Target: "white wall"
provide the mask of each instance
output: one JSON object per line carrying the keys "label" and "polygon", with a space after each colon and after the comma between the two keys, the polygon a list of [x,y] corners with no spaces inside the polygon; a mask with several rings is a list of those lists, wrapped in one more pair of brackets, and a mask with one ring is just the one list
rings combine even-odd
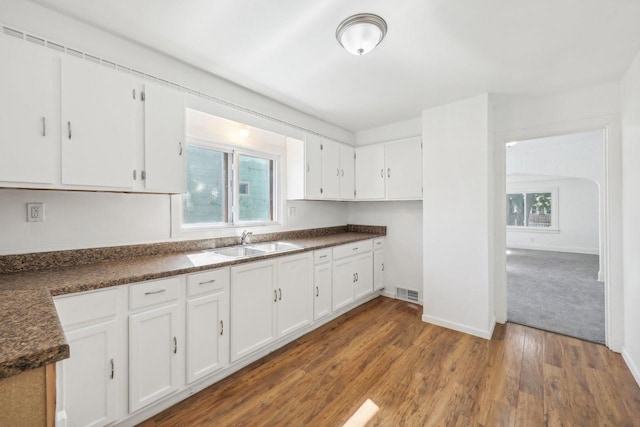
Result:
{"label": "white wall", "polygon": [[403,139],[418,136],[422,134],[422,121],[420,116],[416,118],[402,121],[370,129],[359,131],[355,134],[357,146],[367,145]]}
{"label": "white wall", "polygon": [[[0,254],[6,254],[155,242],[170,240],[171,216],[169,196],[155,195],[19,190],[0,190]],[[309,130],[352,144],[355,139],[352,133],[314,118],[275,101],[157,52],[62,15],[30,2],[13,0],[0,0],[0,23],[109,60],[117,63],[194,89]],[[313,202],[295,202],[297,216],[289,218],[286,204],[284,209],[286,228],[302,228],[346,224],[348,217],[348,205],[335,203],[317,204]],[[189,105],[227,118],[300,138],[304,131],[199,98],[191,97]],[[26,202],[45,202],[46,221],[42,223],[26,223]]]}
{"label": "white wall", "polygon": [[542,179],[511,182],[507,181],[507,193],[535,190],[539,188],[556,188],[558,192],[558,204],[555,208],[558,213],[558,231],[543,230],[529,231],[525,229],[507,229],[507,247],[576,253],[599,254],[599,190],[596,183],[589,180],[577,178],[573,179],[552,180],[543,178]]}
{"label": "white wall", "polygon": [[[494,140],[495,157],[496,161],[494,170],[496,194],[505,194],[505,142],[516,141],[598,130],[605,130],[605,218],[606,222],[605,257],[606,271],[604,279],[608,322],[606,326],[607,344],[613,350],[620,351],[622,347],[624,326],[623,319],[622,260],[622,192],[620,125],[620,89],[618,83],[608,83],[549,95],[533,96],[494,96],[496,130]],[[494,257],[496,276],[496,319],[501,322],[506,322],[506,265],[505,248],[506,234],[503,215],[495,215],[496,242]],[[505,197],[495,197],[495,212],[505,212]]]}
{"label": "white wall", "polygon": [[621,88],[622,122],[623,181],[624,185],[623,191],[624,269],[624,311],[625,327],[623,356],[634,375],[640,385],[640,309],[640,261],[640,196],[640,117],[640,53],[622,80]]}
{"label": "white wall", "polygon": [[493,269],[490,251],[493,243],[490,221],[492,200],[491,165],[493,155],[490,143],[491,121],[491,107],[488,94],[471,98],[423,111],[423,166],[424,198],[423,221],[424,309],[423,320],[432,323],[487,338],[491,337],[494,324],[493,301]]}
{"label": "white wall", "polygon": [[349,202],[349,223],[387,226],[387,236],[385,240],[385,293],[394,297],[396,287],[401,287],[416,290],[422,299],[422,201],[382,201],[380,202]]}

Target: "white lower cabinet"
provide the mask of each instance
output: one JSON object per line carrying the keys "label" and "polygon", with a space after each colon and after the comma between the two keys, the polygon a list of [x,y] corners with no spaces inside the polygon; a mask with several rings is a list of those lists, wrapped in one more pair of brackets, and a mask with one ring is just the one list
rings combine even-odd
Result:
{"label": "white lower cabinet", "polygon": [[313,301],[312,297],[313,267],[313,256],[311,252],[280,258],[277,262],[277,275],[278,297],[276,313],[277,321],[277,337],[284,336],[311,324],[313,320]]}
{"label": "white lower cabinet", "polygon": [[331,296],[332,286],[332,276],[331,249],[316,251],[315,255],[314,276],[314,320],[317,320],[332,313],[332,300]]}
{"label": "white lower cabinet", "polygon": [[118,358],[119,339],[118,289],[73,295],[55,298],[55,302],[70,350],[71,357],[57,363],[57,375],[56,426],[90,426],[95,427],[108,425],[117,419],[116,398],[126,385],[126,371],[121,370],[124,361]]}
{"label": "white lower cabinet", "polygon": [[378,238],[374,239],[373,246],[374,246],[373,259],[374,268],[373,275],[373,283],[374,291],[380,290],[384,288],[384,272],[385,268],[384,259],[384,238]]}
{"label": "white lower cabinet", "polygon": [[184,384],[184,360],[183,356],[185,347],[183,311],[178,305],[184,302],[179,297],[182,293],[183,276],[138,284],[130,286],[130,304],[132,308],[142,306],[137,312],[129,315],[129,411],[134,412],[178,390]]}
{"label": "white lower cabinet", "polygon": [[229,268],[190,275],[188,277],[187,301],[186,305],[187,351],[187,383],[191,383],[207,376],[222,369],[228,365],[229,359]]}
{"label": "white lower cabinet", "polygon": [[340,246],[333,249],[333,259],[332,306],[334,311],[350,304],[357,299],[365,296],[373,292],[373,255],[371,251],[372,245],[372,241],[364,241]]}
{"label": "white lower cabinet", "polygon": [[273,260],[249,263],[231,268],[230,317],[232,331],[231,340],[231,361],[233,362],[245,356],[275,340],[276,334],[274,315],[278,296],[275,284],[275,274],[276,266]]}

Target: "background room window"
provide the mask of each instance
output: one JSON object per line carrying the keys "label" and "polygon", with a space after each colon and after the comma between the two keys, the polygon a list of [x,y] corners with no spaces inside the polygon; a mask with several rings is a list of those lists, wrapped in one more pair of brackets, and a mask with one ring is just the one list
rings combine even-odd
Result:
{"label": "background room window", "polygon": [[524,192],[520,193],[511,193],[507,194],[506,206],[507,210],[506,214],[507,226],[512,227],[539,228],[552,228],[553,224],[553,214],[552,209],[555,209],[553,193],[549,192]]}
{"label": "background room window", "polygon": [[183,224],[219,224],[228,222],[228,197],[227,193],[228,153],[211,149],[192,146],[187,146],[187,166],[186,170],[187,192],[182,196],[183,208]]}

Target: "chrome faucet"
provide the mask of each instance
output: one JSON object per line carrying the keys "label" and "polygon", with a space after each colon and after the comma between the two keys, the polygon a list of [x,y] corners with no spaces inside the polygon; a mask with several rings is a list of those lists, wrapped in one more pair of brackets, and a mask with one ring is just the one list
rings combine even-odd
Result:
{"label": "chrome faucet", "polygon": [[244,230],[242,234],[241,240],[241,244],[244,245],[248,244],[250,237],[254,234],[251,232],[246,231],[248,230]]}

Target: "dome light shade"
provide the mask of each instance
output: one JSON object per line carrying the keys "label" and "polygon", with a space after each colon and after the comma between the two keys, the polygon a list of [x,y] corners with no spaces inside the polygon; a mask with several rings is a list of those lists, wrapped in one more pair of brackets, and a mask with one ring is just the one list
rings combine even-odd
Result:
{"label": "dome light shade", "polygon": [[371,51],[382,41],[386,34],[387,30],[387,23],[380,17],[373,14],[364,13],[351,16],[341,22],[336,31],[336,39],[348,52],[357,55],[363,55]]}

